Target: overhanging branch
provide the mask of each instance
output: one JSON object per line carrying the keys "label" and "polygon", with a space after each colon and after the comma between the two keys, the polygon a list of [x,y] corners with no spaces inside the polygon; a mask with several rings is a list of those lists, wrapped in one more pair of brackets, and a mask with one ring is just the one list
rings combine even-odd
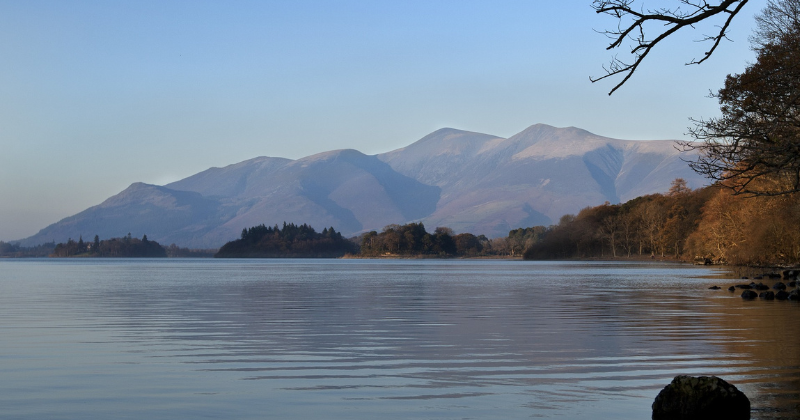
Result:
{"label": "overhanging branch", "polygon": [[[692,61],[686,64],[700,64],[710,57],[726,34],[732,20],[749,0],[723,0],[713,5],[704,0],[679,0],[679,5],[671,9],[667,8],[637,11],[632,7],[635,0],[594,0],[592,6],[596,12],[610,15],[619,20],[616,30],[600,31],[612,40],[606,50],[610,50],[621,47],[626,39],[633,41],[631,53],[634,57],[632,62],[626,64],[615,56],[608,67],[604,66],[606,75],[590,79],[593,83],[615,75],[624,74],[624,78],[609,92],[609,96],[627,82],[645,58],[658,43],[685,27],[692,27],[696,24],[720,14],[728,14],[727,18],[714,36],[707,36],[702,40],[714,42],[701,59]],[[652,23],[664,26],[655,37],[649,38],[645,27]]]}

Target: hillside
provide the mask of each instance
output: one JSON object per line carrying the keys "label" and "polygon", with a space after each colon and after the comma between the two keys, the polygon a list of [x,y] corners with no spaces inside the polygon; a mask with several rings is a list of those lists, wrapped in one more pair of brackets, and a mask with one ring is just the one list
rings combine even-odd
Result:
{"label": "hillside", "polygon": [[457,232],[469,232],[493,237],[504,236],[513,228],[555,223],[563,214],[576,213],[582,208],[607,202],[618,203],[641,195],[666,191],[674,178],[685,178],[693,189],[705,182],[688,168],[671,141],[642,141],[609,139],[574,127],[557,128],[539,123],[509,138],[445,128],[436,131],[404,148],[372,156],[353,150],[340,150],[321,153],[295,160],[263,156],[221,168],[212,168],[165,186],[136,183],[100,204],[62,220],[21,241],[23,246],[97,235],[108,237],[145,234],[160,243],[202,248],[217,247],[238,237],[243,228],[261,224],[292,223],[334,227],[346,237],[390,225],[422,220],[427,226],[449,226]]}

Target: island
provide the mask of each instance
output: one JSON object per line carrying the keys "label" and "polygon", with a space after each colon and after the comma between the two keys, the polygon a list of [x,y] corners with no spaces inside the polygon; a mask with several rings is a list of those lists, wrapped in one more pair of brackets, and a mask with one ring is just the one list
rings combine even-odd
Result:
{"label": "island", "polygon": [[357,245],[345,238],[332,227],[323,229],[321,233],[316,232],[312,227],[306,224],[298,225],[284,222],[282,227],[277,226],[268,227],[263,224],[242,230],[240,239],[228,242],[213,256],[217,258],[337,258],[358,252]]}
{"label": "island", "polygon": [[132,238],[130,232],[128,235],[120,238],[113,238],[105,240],[100,240],[98,235],[95,235],[93,242],[84,242],[81,236],[77,242],[71,239],[64,243],[58,243],[49,257],[86,257],[139,258],[167,258],[167,251],[158,242],[148,240],[147,235],[143,235],[142,239]]}

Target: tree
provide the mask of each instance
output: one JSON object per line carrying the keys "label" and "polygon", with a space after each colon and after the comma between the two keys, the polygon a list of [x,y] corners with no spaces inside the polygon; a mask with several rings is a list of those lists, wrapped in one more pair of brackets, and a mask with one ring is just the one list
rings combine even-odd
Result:
{"label": "tree", "polygon": [[[604,67],[606,75],[596,78],[589,78],[593,82],[617,75],[624,75],[623,79],[609,92],[610,96],[631,77],[641,63],[657,44],[685,27],[693,27],[699,23],[718,16],[723,16],[722,23],[718,25],[714,35],[705,36],[703,40],[711,42],[711,46],[700,59],[693,59],[688,64],[700,64],[711,56],[727,33],[730,23],[749,0],[720,0],[711,4],[706,0],[674,0],[677,6],[654,9],[634,8],[635,0],[594,0],[592,6],[597,13],[611,15],[619,21],[616,29],[601,31],[612,40],[606,50],[610,50],[622,47],[626,39],[634,42],[630,52],[634,59],[630,62],[625,62],[614,57],[608,67]],[[647,35],[655,28],[656,36]]]}
{"label": "tree", "polygon": [[670,188],[668,191],[667,195],[673,197],[680,196],[685,194],[691,192],[691,190],[688,186],[687,182],[682,178],[676,178],[671,184]]}
{"label": "tree", "polygon": [[757,27],[753,35],[750,40],[752,45],[757,49],[762,48],[770,44],[777,42],[785,36],[791,35],[793,28],[800,27],[800,1],[794,0],[769,0],[768,5],[760,14],[755,17]]}
{"label": "tree", "polygon": [[683,149],[700,151],[699,157],[690,163],[692,169],[738,194],[761,196],[772,196],[800,192],[800,21],[798,15],[800,0],[772,0],[759,17],[757,31],[751,39],[758,59],[742,73],[728,76],[722,89],[715,96],[721,104],[722,117],[696,121],[690,133],[698,142],[680,142]]}

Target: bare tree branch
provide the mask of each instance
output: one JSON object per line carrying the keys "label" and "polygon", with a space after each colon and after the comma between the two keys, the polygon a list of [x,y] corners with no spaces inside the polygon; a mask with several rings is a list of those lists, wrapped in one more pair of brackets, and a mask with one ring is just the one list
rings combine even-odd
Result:
{"label": "bare tree branch", "polygon": [[[724,38],[731,22],[749,0],[720,0],[718,4],[710,4],[705,0],[679,0],[677,7],[638,11],[632,7],[635,0],[594,0],[592,6],[596,12],[612,16],[619,21],[616,29],[601,32],[612,40],[607,50],[622,47],[626,39],[634,42],[631,51],[634,60],[629,63],[623,62],[615,56],[608,67],[602,66],[607,75],[590,79],[593,83],[615,75],[624,74],[624,78],[609,92],[609,96],[627,82],[645,58],[658,43],[685,27],[692,27],[696,24],[720,14],[728,16],[715,35],[705,37],[702,41],[711,41],[713,46],[698,60],[693,60],[686,64],[700,64],[710,57]],[[651,24],[660,24],[662,28],[656,30],[657,36],[650,38],[647,34]]]}

